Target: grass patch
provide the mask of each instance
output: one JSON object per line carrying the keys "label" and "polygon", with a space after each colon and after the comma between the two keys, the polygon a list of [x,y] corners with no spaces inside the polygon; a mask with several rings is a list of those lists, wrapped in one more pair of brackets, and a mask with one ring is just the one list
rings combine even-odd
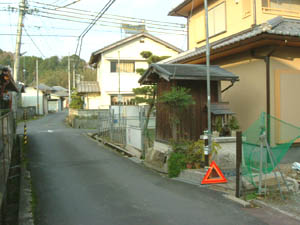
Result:
{"label": "grass patch", "polygon": [[257,198],[257,193],[253,192],[251,193],[247,193],[244,198],[244,200],[249,201]]}
{"label": "grass patch", "polygon": [[26,122],[34,120],[37,120],[44,117],[43,115],[41,116],[35,116],[29,119],[25,120],[17,120],[17,124],[22,123],[26,121]]}

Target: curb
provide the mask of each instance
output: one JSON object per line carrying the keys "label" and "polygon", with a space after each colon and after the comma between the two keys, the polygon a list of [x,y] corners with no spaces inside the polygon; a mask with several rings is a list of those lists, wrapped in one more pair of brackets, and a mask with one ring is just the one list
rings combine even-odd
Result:
{"label": "curb", "polygon": [[251,208],[251,204],[248,202],[234,196],[226,194],[223,194],[224,197],[243,206],[245,208]]}
{"label": "curb", "polygon": [[300,223],[300,217],[292,214],[288,212],[285,211],[273,206],[271,206],[264,202],[256,199],[252,200],[251,202],[254,204],[260,207],[268,207],[281,213],[285,215],[293,218],[297,220],[299,220],[299,225]]}

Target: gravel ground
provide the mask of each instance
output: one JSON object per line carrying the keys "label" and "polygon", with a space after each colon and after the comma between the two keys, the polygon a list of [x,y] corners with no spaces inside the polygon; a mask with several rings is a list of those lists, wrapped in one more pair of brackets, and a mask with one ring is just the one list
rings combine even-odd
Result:
{"label": "gravel ground", "polygon": [[[272,206],[278,208],[284,211],[288,212],[297,216],[300,217],[300,191],[299,189],[297,193],[290,194],[292,193],[284,193],[284,196],[287,198],[284,200],[281,199],[279,191],[277,189],[277,191],[270,194],[265,198],[259,199]],[[285,174],[284,175],[292,178],[298,180],[296,181],[300,182],[300,172],[297,172],[291,168],[293,164],[290,163],[286,164],[281,164],[280,167],[281,171]]]}

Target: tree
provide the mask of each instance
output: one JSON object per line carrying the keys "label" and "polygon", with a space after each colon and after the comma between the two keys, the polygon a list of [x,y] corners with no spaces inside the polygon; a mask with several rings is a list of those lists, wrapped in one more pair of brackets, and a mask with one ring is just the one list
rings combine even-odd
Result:
{"label": "tree", "polygon": [[178,136],[180,137],[182,136],[181,131],[181,129],[179,129],[178,125],[180,125],[180,119],[184,110],[188,108],[190,105],[195,104],[194,99],[193,101],[192,95],[189,94],[190,90],[184,87],[172,87],[170,91],[166,92],[159,98],[159,102],[165,104],[169,109],[170,114],[171,112],[170,121],[172,129],[172,135],[174,140],[178,142]]}
{"label": "tree", "polygon": [[78,92],[73,90],[71,97],[71,99],[72,99],[70,104],[70,108],[75,109],[83,109],[83,103],[84,105],[83,99],[82,101],[80,94],[79,96]]}
{"label": "tree", "polygon": [[[156,95],[157,86],[155,85],[146,85],[148,86],[143,86],[138,88],[134,88],[133,91],[136,96],[134,100],[138,103],[144,103],[148,105],[149,105],[149,110],[147,111],[146,120],[144,127],[144,132],[147,138],[149,144],[150,138],[148,130],[148,127],[150,116],[157,102]],[[152,54],[152,52],[148,51],[143,51],[139,54],[147,60],[148,64],[155,63],[161,60],[168,58],[170,56],[157,56]],[[135,71],[141,75],[143,75],[146,70],[142,68],[139,68]],[[145,151],[142,152],[142,157],[146,156],[145,155]]]}

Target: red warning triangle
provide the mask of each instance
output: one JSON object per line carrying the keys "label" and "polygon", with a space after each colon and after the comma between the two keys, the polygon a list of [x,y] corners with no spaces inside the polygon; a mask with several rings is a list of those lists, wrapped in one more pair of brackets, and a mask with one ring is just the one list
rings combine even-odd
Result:
{"label": "red warning triangle", "polygon": [[201,183],[202,184],[210,184],[223,183],[227,183],[227,180],[220,169],[215,162],[216,161],[213,161],[210,166],[208,170]]}

